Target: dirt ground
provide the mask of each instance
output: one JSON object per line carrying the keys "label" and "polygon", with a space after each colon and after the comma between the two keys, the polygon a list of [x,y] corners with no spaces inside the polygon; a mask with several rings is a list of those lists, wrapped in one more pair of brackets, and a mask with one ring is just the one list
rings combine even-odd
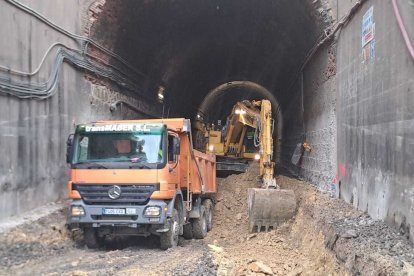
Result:
{"label": "dirt ground", "polygon": [[61,209],[32,222],[25,223],[0,234],[0,275],[414,275],[414,249],[403,236],[379,221],[375,221],[342,201],[317,192],[311,185],[292,178],[281,176],[277,178],[278,184],[285,188],[294,189],[299,208],[295,218],[270,232],[249,234],[248,230],[247,209],[247,188],[257,186],[257,168],[253,167],[247,173],[218,179],[218,191],[213,229],[204,240],[180,240],[180,246],[164,251],[158,249],[159,244],[157,238],[122,238],[108,241],[105,248],[94,250],[87,249],[81,240],[72,237],[77,235],[68,231],[65,225],[66,217],[66,209]]}
{"label": "dirt ground", "polygon": [[184,241],[185,245],[165,251],[159,249],[159,243],[157,237],[141,238],[123,238],[107,241],[105,248],[97,250],[89,250],[84,243],[67,230],[65,224],[66,208],[39,220],[35,223],[22,225],[0,236],[0,275],[130,275],[186,275],[197,272],[201,275],[214,275],[216,269],[208,249],[202,240]]}

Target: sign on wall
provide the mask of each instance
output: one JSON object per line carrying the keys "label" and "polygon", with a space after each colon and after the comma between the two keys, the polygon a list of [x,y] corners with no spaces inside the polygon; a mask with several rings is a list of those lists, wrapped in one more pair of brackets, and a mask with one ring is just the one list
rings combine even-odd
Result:
{"label": "sign on wall", "polygon": [[372,5],[363,16],[362,25],[362,30],[361,34],[362,40],[362,55],[364,63],[370,60],[375,57],[375,24],[373,14],[374,9]]}

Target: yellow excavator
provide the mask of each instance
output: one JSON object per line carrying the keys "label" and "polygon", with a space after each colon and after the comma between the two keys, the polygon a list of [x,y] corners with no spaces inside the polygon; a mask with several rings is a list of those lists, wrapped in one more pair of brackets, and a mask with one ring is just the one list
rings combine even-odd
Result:
{"label": "yellow excavator", "polygon": [[249,231],[252,232],[256,230],[260,232],[263,227],[267,232],[270,227],[275,227],[293,217],[296,211],[296,202],[293,190],[283,190],[278,186],[274,177],[273,144],[273,139],[272,137],[274,125],[270,101],[264,99],[257,101],[244,101],[236,103],[227,119],[225,126],[220,130],[216,130],[214,126],[205,132],[205,136],[207,137],[206,150],[215,153],[218,157],[217,170],[223,170],[244,171],[243,164],[246,164],[245,160],[258,160],[260,165],[260,177],[262,184],[261,188],[249,188],[248,194]]}
{"label": "yellow excavator", "polygon": [[207,139],[204,145],[206,151],[214,152],[217,157],[217,171],[224,172],[240,173],[246,171],[248,166],[248,161],[255,159],[259,160],[258,143],[258,133],[259,129],[258,124],[260,120],[260,109],[258,109],[257,102],[243,101],[235,104],[230,114],[227,118],[226,124],[222,128],[218,125],[211,125],[203,131],[204,135]]}

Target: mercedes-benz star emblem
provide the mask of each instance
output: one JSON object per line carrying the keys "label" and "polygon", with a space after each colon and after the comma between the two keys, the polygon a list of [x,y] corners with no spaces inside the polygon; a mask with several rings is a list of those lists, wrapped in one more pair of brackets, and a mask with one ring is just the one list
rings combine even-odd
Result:
{"label": "mercedes-benz star emblem", "polygon": [[120,186],[115,185],[111,187],[108,191],[108,196],[112,199],[114,200],[119,198],[121,195],[121,190]]}

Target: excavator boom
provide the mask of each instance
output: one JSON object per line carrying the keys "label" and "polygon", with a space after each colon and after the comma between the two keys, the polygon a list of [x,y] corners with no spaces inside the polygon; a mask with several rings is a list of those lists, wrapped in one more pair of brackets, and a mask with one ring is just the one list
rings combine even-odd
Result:
{"label": "excavator boom", "polygon": [[260,160],[260,175],[262,179],[262,188],[249,188],[248,194],[249,231],[252,232],[256,229],[260,232],[263,226],[266,232],[271,227],[275,227],[293,217],[296,211],[296,202],[293,190],[281,190],[277,184],[274,175],[274,168],[275,164],[273,160],[273,140],[272,136],[273,122],[271,104],[269,100],[263,100],[259,102],[253,102],[253,104],[260,106],[260,122],[258,126],[259,130]]}

